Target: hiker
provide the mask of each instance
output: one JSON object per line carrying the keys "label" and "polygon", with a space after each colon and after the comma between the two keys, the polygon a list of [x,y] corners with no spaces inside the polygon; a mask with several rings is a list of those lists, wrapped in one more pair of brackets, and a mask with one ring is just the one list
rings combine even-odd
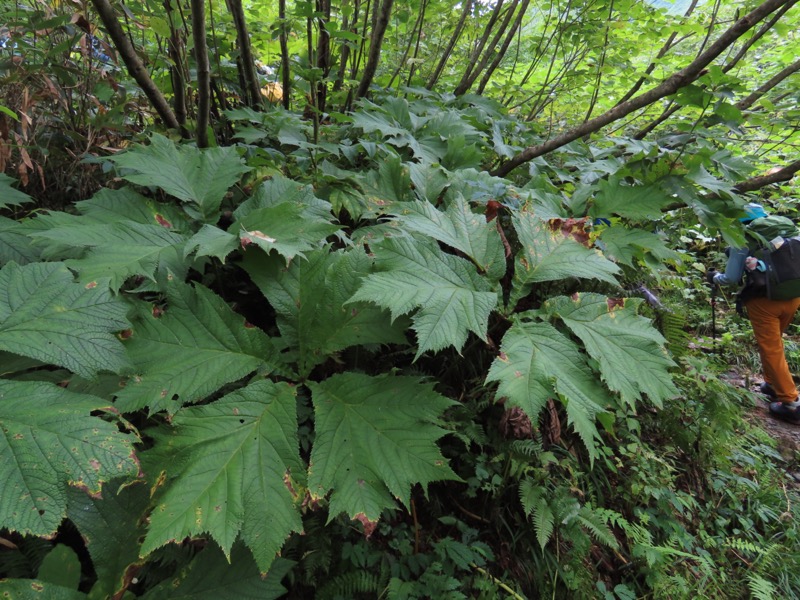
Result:
{"label": "hiker", "polygon": [[758,345],[764,380],[759,390],[771,399],[769,411],[774,417],[790,422],[800,424],[800,403],[797,389],[785,358],[782,334],[792,321],[800,303],[800,292],[795,289],[780,288],[773,283],[770,289],[766,263],[757,256],[763,257],[763,248],[771,243],[779,248],[785,239],[800,235],[800,231],[789,218],[770,216],[761,204],[752,203],[745,205],[745,216],[739,220],[746,226],[746,236],[749,247],[729,248],[726,268],[723,274],[711,268],[706,275],[710,285],[737,285],[741,283],[743,275],[747,275],[745,285],[738,294],[737,307],[744,305]]}

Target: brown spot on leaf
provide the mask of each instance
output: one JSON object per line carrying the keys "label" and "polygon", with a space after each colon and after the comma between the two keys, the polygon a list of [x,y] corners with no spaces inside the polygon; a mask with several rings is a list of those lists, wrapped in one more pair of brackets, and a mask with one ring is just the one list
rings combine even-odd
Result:
{"label": "brown spot on leaf", "polygon": [[163,227],[168,228],[172,228],[172,224],[167,220],[159,213],[155,213],[155,219],[158,223],[160,225]]}
{"label": "brown spot on leaf", "polygon": [[518,370],[515,371],[515,376],[518,377],[522,377],[522,373]]}
{"label": "brown spot on leaf", "polygon": [[504,361],[502,362],[507,362],[509,361],[508,357],[505,353],[501,351],[498,356],[499,360]]}
{"label": "brown spot on leaf", "polygon": [[617,308],[624,308],[625,302],[625,298],[613,298],[609,297],[607,300],[607,304],[609,311],[611,311]]}
{"label": "brown spot on leaf", "polygon": [[152,316],[155,318],[159,318],[164,314],[164,310],[158,306],[154,305],[152,309]]}
{"label": "brown spot on leaf", "polygon": [[37,582],[31,582],[31,589],[35,591],[36,592],[41,592],[44,590],[44,586]]}
{"label": "brown spot on leaf", "polygon": [[92,289],[98,286],[96,281],[92,281],[92,282],[87,283],[85,287],[87,289]]}
{"label": "brown spot on leaf", "polygon": [[128,329],[121,331],[118,335],[118,337],[122,340],[126,340],[132,337],[133,333],[133,329]]}
{"label": "brown spot on leaf", "polygon": [[99,472],[100,471],[101,465],[99,461],[95,459],[91,459],[89,462],[90,466],[95,470]]}
{"label": "brown spot on leaf", "polygon": [[370,521],[368,517],[364,513],[360,513],[354,516],[354,520],[358,521],[363,525],[365,538],[369,539],[374,532],[377,526],[377,521]]}
{"label": "brown spot on leaf", "polygon": [[565,237],[570,237],[579,243],[585,246],[589,247],[589,234],[587,230],[588,218],[574,219],[575,218],[562,219],[558,218],[556,219],[551,219],[548,223],[551,230],[555,232],[559,232]]}
{"label": "brown spot on leaf", "polygon": [[246,319],[244,322],[244,327],[248,329],[252,329],[257,327],[256,326],[248,321]]}

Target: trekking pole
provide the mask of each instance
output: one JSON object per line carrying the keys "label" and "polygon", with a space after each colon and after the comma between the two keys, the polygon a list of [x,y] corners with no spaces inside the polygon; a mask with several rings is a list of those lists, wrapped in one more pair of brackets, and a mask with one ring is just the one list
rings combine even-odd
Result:
{"label": "trekking pole", "polygon": [[717,285],[712,283],[711,288],[711,309],[712,313],[711,317],[712,325],[712,353],[715,354],[717,353],[716,340],[717,336],[716,323],[716,299]]}

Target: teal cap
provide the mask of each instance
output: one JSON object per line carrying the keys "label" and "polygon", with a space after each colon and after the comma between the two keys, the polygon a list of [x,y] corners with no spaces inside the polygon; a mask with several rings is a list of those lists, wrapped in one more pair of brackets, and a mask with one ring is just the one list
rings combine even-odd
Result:
{"label": "teal cap", "polygon": [[744,208],[745,216],[738,220],[743,223],[747,223],[753,220],[764,217],[768,216],[768,214],[761,204],[755,203],[748,203]]}

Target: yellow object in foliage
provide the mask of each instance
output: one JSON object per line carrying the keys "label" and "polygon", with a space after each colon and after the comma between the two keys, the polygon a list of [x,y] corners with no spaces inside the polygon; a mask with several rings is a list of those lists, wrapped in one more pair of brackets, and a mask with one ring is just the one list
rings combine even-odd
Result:
{"label": "yellow object in foliage", "polygon": [[271,103],[276,103],[280,102],[283,98],[283,90],[281,84],[274,82],[268,82],[265,86],[261,88],[261,93],[264,98]]}

